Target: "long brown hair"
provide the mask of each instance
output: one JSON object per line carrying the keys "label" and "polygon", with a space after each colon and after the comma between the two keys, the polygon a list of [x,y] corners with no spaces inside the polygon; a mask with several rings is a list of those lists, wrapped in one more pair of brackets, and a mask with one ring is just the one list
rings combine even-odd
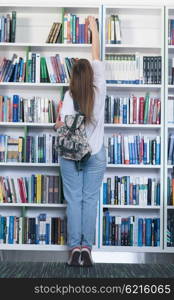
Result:
{"label": "long brown hair", "polygon": [[78,59],[74,64],[72,71],[70,83],[70,93],[73,99],[79,104],[80,110],[81,112],[85,114],[87,123],[92,122],[92,115],[94,103],[94,91],[93,76],[94,78],[93,70],[90,63],[87,59]]}

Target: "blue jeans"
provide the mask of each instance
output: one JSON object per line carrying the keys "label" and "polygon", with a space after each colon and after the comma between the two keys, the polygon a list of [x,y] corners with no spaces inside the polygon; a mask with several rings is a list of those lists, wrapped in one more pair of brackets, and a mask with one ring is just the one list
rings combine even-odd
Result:
{"label": "blue jeans", "polygon": [[62,176],[64,195],[67,202],[67,230],[68,246],[71,248],[83,246],[87,246],[91,248],[94,242],[95,234],[96,223],[97,209],[97,205],[99,200],[100,190],[101,185],[106,167],[106,155],[104,146],[102,146],[101,150],[97,153],[91,156],[88,161],[83,164],[83,170],[78,172],[76,169],[74,161],[65,159],[61,157],[60,160],[60,167]]}

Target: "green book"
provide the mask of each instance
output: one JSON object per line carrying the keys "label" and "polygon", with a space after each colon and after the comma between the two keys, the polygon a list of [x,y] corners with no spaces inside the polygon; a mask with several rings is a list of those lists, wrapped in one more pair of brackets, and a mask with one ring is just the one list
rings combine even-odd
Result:
{"label": "green book", "polygon": [[16,29],[16,11],[12,11],[12,15],[11,28],[11,35],[10,42],[15,43]]}
{"label": "green book", "polygon": [[62,17],[62,43],[64,43],[64,17],[65,9],[63,8],[61,9]]}
{"label": "green book", "polygon": [[148,119],[149,105],[149,93],[147,93],[145,97],[145,101],[144,114],[144,124],[147,124],[148,123]]}

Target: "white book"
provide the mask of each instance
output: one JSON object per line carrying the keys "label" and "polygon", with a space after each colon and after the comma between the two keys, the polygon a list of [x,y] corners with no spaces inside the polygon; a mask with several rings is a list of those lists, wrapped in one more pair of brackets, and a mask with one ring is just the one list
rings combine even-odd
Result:
{"label": "white book", "polygon": [[155,178],[153,178],[152,181],[152,191],[151,204],[153,207],[155,204]]}
{"label": "white book", "polygon": [[51,162],[49,160],[49,148],[51,148],[51,145],[49,143],[49,133],[44,134],[46,135],[46,163],[47,163]]}
{"label": "white book", "polygon": [[36,83],[40,83],[40,53],[36,53]]}
{"label": "white book", "polygon": [[130,124],[133,124],[133,94],[130,98],[130,110],[129,114],[130,118],[129,121],[130,119]]}
{"label": "white book", "polygon": [[56,83],[56,79],[55,79],[53,67],[51,62],[51,58],[49,57],[45,57],[46,61],[47,68],[49,77],[51,83]]}
{"label": "white book", "polygon": [[111,26],[111,43],[114,43],[115,41],[115,34],[114,36],[115,29],[115,25],[114,18],[111,18],[111,22],[110,20]]}
{"label": "white book", "polygon": [[44,98],[44,122],[47,123],[49,122],[48,114],[49,106],[48,108],[49,104],[49,99],[48,98]]}
{"label": "white book", "polygon": [[125,205],[125,198],[124,187],[124,183],[122,183],[120,184],[120,188],[121,196],[120,194],[121,198],[121,205]]}
{"label": "white book", "polygon": [[22,237],[23,233],[22,235],[23,231],[23,217],[19,217],[19,244],[22,244]]}
{"label": "white book", "polygon": [[144,184],[143,197],[144,195],[143,200],[143,206],[147,206],[147,201],[148,191],[147,189],[148,185],[147,187],[148,183],[148,179],[145,175],[143,178]]}
{"label": "white book", "polygon": [[65,14],[64,17],[64,43],[68,43],[67,37],[67,33],[68,19],[69,18],[68,14]]}
{"label": "white book", "polygon": [[173,114],[174,108],[174,104],[173,106],[174,102],[173,100],[168,100],[168,115],[167,113],[168,117],[168,123],[173,123],[174,121]]}
{"label": "white book", "polygon": [[150,162],[150,139],[147,135],[146,139],[147,141],[147,164],[151,163]]}
{"label": "white book", "polygon": [[45,123],[45,104],[44,97],[42,97],[40,101],[40,111],[41,109],[40,114],[40,121],[41,123]]}
{"label": "white book", "polygon": [[121,36],[120,25],[120,21],[117,15],[115,18],[115,25],[116,39],[117,43],[121,43]]}
{"label": "white book", "polygon": [[130,162],[129,154],[129,150],[128,141],[130,142],[130,140],[131,136],[123,136],[124,144],[124,164],[129,164]]}

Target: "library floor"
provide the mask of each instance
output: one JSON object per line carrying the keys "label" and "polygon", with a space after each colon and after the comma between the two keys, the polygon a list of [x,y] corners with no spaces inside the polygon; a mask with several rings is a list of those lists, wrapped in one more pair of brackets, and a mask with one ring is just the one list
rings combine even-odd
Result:
{"label": "library floor", "polygon": [[0,262],[0,278],[88,278],[92,277],[95,278],[126,278],[174,278],[174,264],[109,264],[97,263],[92,267],[88,268],[78,267],[67,267],[66,263],[44,262]]}

